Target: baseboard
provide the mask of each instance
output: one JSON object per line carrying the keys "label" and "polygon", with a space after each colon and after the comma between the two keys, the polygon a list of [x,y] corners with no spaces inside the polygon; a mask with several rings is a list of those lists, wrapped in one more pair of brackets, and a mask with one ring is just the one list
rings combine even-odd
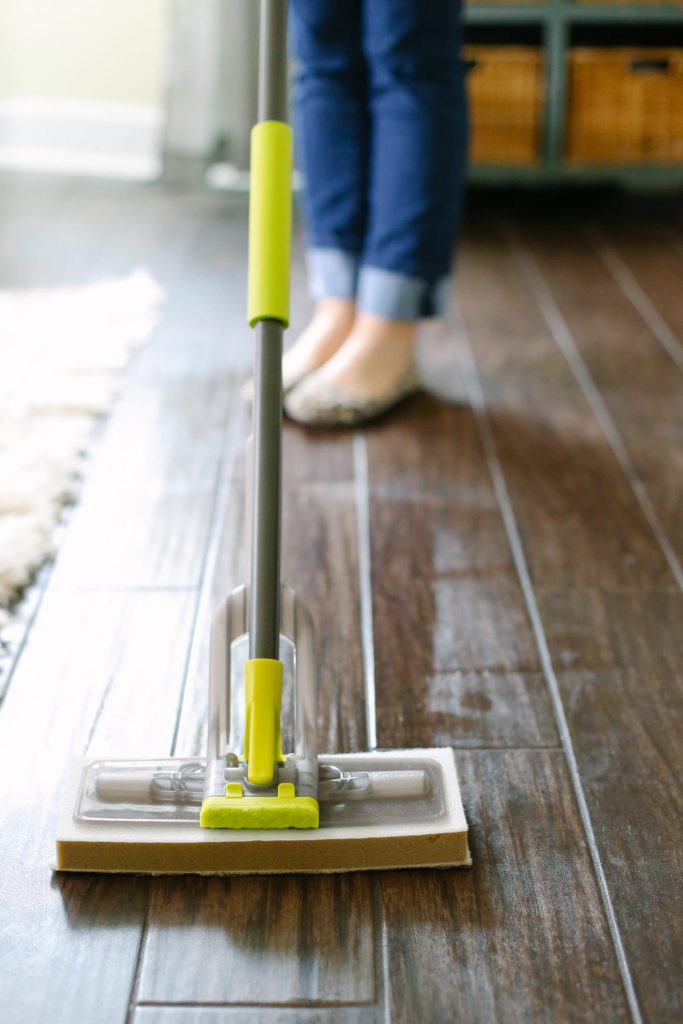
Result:
{"label": "baseboard", "polygon": [[152,106],[76,101],[55,101],[19,97],[0,100],[0,168],[139,180],[152,180],[159,176],[161,169],[161,153],[164,118],[162,110]]}

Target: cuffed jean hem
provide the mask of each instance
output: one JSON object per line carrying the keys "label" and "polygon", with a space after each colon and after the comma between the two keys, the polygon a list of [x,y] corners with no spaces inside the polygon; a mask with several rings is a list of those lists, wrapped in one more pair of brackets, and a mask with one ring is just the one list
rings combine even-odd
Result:
{"label": "cuffed jean hem", "polygon": [[333,248],[315,247],[307,251],[306,258],[310,293],[315,300],[330,297],[356,299],[358,282],[359,258],[356,254]]}
{"label": "cuffed jean hem", "polygon": [[447,276],[436,282],[361,263],[359,255],[332,248],[315,247],[307,251],[307,260],[310,292],[315,299],[330,297],[355,299],[359,310],[390,319],[413,320],[446,315],[451,280]]}
{"label": "cuffed jean hem", "polygon": [[359,310],[390,319],[409,321],[446,315],[448,301],[450,279],[445,277],[435,282],[364,264],[359,271],[356,299]]}

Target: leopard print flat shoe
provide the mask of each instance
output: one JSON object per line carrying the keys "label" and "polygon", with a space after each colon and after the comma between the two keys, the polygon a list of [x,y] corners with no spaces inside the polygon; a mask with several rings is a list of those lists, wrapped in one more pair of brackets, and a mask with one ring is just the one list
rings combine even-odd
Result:
{"label": "leopard print flat shoe", "polygon": [[389,392],[381,396],[369,399],[349,394],[326,382],[321,371],[315,371],[293,389],[286,398],[284,406],[287,416],[297,422],[308,425],[332,427],[352,427],[376,419],[413,394],[420,390],[421,382],[416,367],[412,364]]}

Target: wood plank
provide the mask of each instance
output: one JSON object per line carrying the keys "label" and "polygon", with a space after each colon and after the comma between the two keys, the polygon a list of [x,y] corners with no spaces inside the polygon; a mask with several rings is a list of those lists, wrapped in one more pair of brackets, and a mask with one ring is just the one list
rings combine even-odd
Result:
{"label": "wood plank", "polygon": [[[418,512],[416,517],[406,515],[405,509],[373,503],[372,526],[373,531],[376,680],[380,745],[389,746],[431,745],[437,732],[441,740],[457,745],[463,739],[469,746],[483,728],[492,742],[504,745],[554,745],[557,741],[545,684],[538,668],[538,661],[520,591],[509,575],[467,573],[460,576],[438,575],[430,561],[433,533],[430,517]],[[481,688],[480,711],[487,710],[489,721],[485,727],[477,716],[463,735],[462,715],[443,716],[442,696],[456,699],[463,680]]]}
{"label": "wood plank", "polygon": [[[354,494],[352,481],[346,477],[352,466],[349,438],[339,435],[320,439],[289,430],[285,432],[285,478],[283,482],[283,518],[282,563],[283,580],[299,594],[313,614],[316,630],[319,676],[318,716],[320,749],[329,751],[366,749],[362,658],[358,608],[359,592]],[[245,520],[244,459],[239,453],[234,464],[234,476],[226,486],[223,514],[214,567],[210,571],[210,590],[205,608],[209,615],[227,593],[248,580],[247,524]],[[204,750],[208,669],[208,624],[198,623],[200,649],[184,700],[176,748],[182,755]],[[294,479],[289,478],[289,464],[294,464]],[[293,447],[299,458],[293,459]]]}
{"label": "wood plank", "polygon": [[[87,537],[70,530],[65,539],[71,559],[64,553],[59,565],[63,583],[135,582],[181,586],[196,583],[211,500],[210,464],[200,449],[201,431],[216,453],[220,445],[221,403],[229,402],[234,356],[219,325],[228,322],[236,284],[245,277],[234,273],[224,282],[226,260],[244,229],[238,216],[230,215],[227,230],[216,217],[206,217],[207,202],[215,214],[227,204],[222,197],[179,196],[118,183],[39,177],[4,176],[1,197],[0,272],[3,286],[20,288],[68,286],[126,275],[139,266],[146,267],[168,292],[166,314],[152,342],[133,361],[122,382],[126,392],[105,432],[98,469],[86,461],[84,473],[94,476],[86,490],[90,510],[78,509]],[[23,621],[28,627],[49,571],[43,571],[8,632],[10,652],[0,651],[0,690],[24,639]],[[159,474],[168,470],[174,476],[163,485]],[[188,336],[193,338],[193,349],[188,359]]]}
{"label": "wood plank", "polygon": [[[212,327],[223,332],[225,350],[232,352],[235,364],[246,368],[250,362],[250,347],[241,343],[249,338],[249,328],[244,324],[248,198],[197,188],[150,188],[132,183],[38,175],[3,175],[0,193],[0,262],[2,287],[44,287],[89,282],[127,274],[137,267],[145,267],[168,292],[168,305],[174,325],[184,332]],[[228,327],[238,317],[241,337]]]}
{"label": "wood plank", "polygon": [[[609,456],[595,422],[533,305],[516,269],[490,236],[480,234],[461,262],[462,309],[490,413],[491,426],[547,636],[601,858],[628,964],[645,1019],[672,1021],[680,1019],[680,964],[674,964],[669,951],[680,948],[680,925],[672,917],[672,894],[680,891],[681,875],[675,854],[679,832],[674,811],[681,769],[680,718],[676,674],[680,669],[680,597],[657,545],[645,526],[617,464]],[[554,435],[555,459],[545,462],[542,476],[533,465],[549,431]],[[506,311],[504,327],[488,313],[492,302]],[[518,423],[526,444],[515,443],[511,422]],[[577,435],[591,442],[582,446],[580,463],[575,456]],[[550,498],[554,515],[546,514]],[[599,530],[590,527],[599,516]]]}
{"label": "wood plank", "polygon": [[[77,528],[70,532],[60,560],[60,585],[117,586],[196,586],[200,579],[218,469],[224,452],[228,424],[240,403],[237,386],[245,353],[239,343],[244,332],[234,294],[235,282],[245,287],[245,274],[234,243],[240,224],[224,225],[223,237],[216,237],[216,228],[199,221],[186,223],[181,216],[178,237],[170,240],[186,251],[168,265],[168,258],[152,261],[152,270],[168,289],[169,304],[159,329],[131,369],[125,392],[115,408],[76,514]],[[232,288],[225,288],[224,275],[230,275]]]}
{"label": "wood plank", "polygon": [[[633,695],[630,707],[639,708],[648,701],[650,684],[655,692],[669,680],[670,705],[675,708],[680,697],[677,687],[681,672],[680,661],[683,650],[683,635],[680,629],[683,595],[675,591],[651,590],[612,590],[561,588],[541,588],[536,592],[547,632],[558,652],[557,664],[566,671],[613,671],[637,669],[642,672],[642,684]],[[645,719],[640,726],[645,728],[647,723]],[[615,706],[620,700],[615,696]]]}
{"label": "wood plank", "polygon": [[[451,746],[455,748],[555,748],[559,746],[555,724],[552,717],[546,682],[541,672],[518,672],[482,669],[475,671],[438,672],[427,676],[421,685],[415,687],[414,705],[410,717],[396,700],[381,712],[382,737],[414,736],[421,746]],[[396,745],[403,746],[406,741],[396,738]]]}
{"label": "wood plank", "polygon": [[552,652],[563,653],[572,669],[559,673],[558,680],[566,707],[606,874],[645,1019],[676,1022],[683,1013],[683,996],[680,985],[683,927],[679,893],[683,890],[683,867],[678,853],[683,805],[680,784],[683,769],[681,734],[683,718],[683,642],[680,625],[683,620],[683,595],[671,593],[596,592],[551,590],[540,594],[540,603]]}
{"label": "wood plank", "polygon": [[[349,439],[336,431],[310,431],[285,421],[283,435],[283,580],[298,590],[313,612],[317,628],[318,659],[321,672],[321,689],[328,694],[320,699],[320,744],[330,750],[363,748],[364,720],[362,713],[359,630],[354,618],[355,529],[348,497],[341,494],[353,477],[353,457]],[[251,425],[247,409],[233,419],[232,429],[236,434],[232,453],[224,466],[222,490],[218,497],[218,533],[212,540],[214,564],[207,566],[206,594],[202,606],[203,620],[197,623],[198,642],[182,707],[175,750],[184,753],[201,753],[205,746],[205,736],[209,622],[214,609],[231,589],[249,581],[248,530],[245,515],[246,444]],[[301,233],[296,229],[292,243],[295,256],[292,269],[292,323],[284,341],[289,345],[305,325],[313,307],[307,295]],[[315,545],[325,536],[326,568],[321,572],[315,557]],[[242,349],[241,377],[248,375],[253,348],[249,342]],[[349,604],[335,603],[334,592],[339,586]],[[348,570],[337,558],[337,544],[347,559]],[[302,499],[301,488],[308,484],[309,499]],[[336,685],[339,675],[347,681],[343,688]],[[321,614],[326,607],[334,610],[334,615]],[[341,642],[346,633],[349,642]],[[299,521],[300,510],[306,515]]]}
{"label": "wood plank", "polygon": [[[226,418],[231,412],[228,375],[238,372],[247,359],[218,345],[215,328],[207,322],[222,308],[217,301],[215,269],[210,287],[198,282],[179,296],[171,295],[172,328],[158,336],[136,365],[104,443],[104,457],[98,461],[84,505],[72,522],[75,541],[68,538],[52,583],[47,626],[38,624],[35,641],[41,650],[61,650],[50,634],[50,615],[61,621],[55,607],[94,637],[93,642],[103,647],[97,673],[75,664],[78,686],[95,681],[87,691],[92,707],[64,689],[65,714],[72,698],[79,709],[78,726],[91,732],[99,751],[114,743],[116,755],[168,750],[173,728],[194,597],[193,593],[173,592],[162,596],[187,608],[185,625],[168,621],[165,629],[147,621],[146,601],[163,598],[158,594],[137,594],[138,619],[126,646],[111,605],[124,601],[124,594],[70,593],[72,585],[194,587],[199,580],[198,555],[206,540],[195,529],[208,529],[208,497],[213,488]],[[103,879],[99,881],[68,879],[58,884],[67,912],[45,951],[59,947],[75,963],[88,952],[96,994],[86,984],[79,995],[62,999],[65,1018],[97,1020],[123,1016],[135,972],[147,884],[136,880]],[[332,589],[347,600],[354,585],[355,553],[352,493],[349,482],[349,450],[336,440],[325,445],[303,438],[293,476],[298,483],[310,476],[312,449],[326,468],[330,490],[316,496],[316,486],[311,487],[310,501],[298,500],[319,511],[307,520],[314,523],[312,544],[292,518],[292,551],[299,535],[293,567],[308,586],[314,602],[325,599],[334,608]],[[331,985],[334,993],[353,999],[358,991],[364,1000],[373,987],[372,916],[364,880],[320,881],[316,888],[330,896],[312,916],[319,932],[329,933],[329,919],[347,920],[350,906],[356,908],[360,925],[342,948],[323,951],[320,935],[311,943],[309,957],[310,979],[285,972],[291,988],[314,991],[319,968],[326,984],[325,963],[335,976],[337,958],[345,957],[345,969]],[[360,686],[359,643],[355,643],[351,620],[342,646],[344,623],[337,607],[334,635],[332,616],[326,616],[335,645],[324,640],[330,682],[335,670],[348,675],[353,685]],[[344,709],[349,696],[338,698],[335,678],[335,700],[326,734],[351,746],[364,731]],[[137,463],[147,487],[140,505],[134,509],[120,494],[131,470],[126,451],[138,452]],[[329,530],[341,543],[328,575],[317,573],[321,531]],[[172,279],[187,263],[182,236],[169,239],[170,261],[161,260]],[[262,883],[245,909],[267,921],[273,918]],[[205,260],[210,256],[215,268],[218,251],[199,231],[196,239]],[[24,994],[39,1015],[44,995],[35,996],[26,984]],[[289,880],[289,906],[307,903],[297,895],[297,882]],[[169,209],[167,203],[151,220],[161,232]],[[136,713],[136,728],[126,728],[126,739],[122,739],[121,720]],[[76,928],[78,944],[64,941],[66,921]],[[29,649],[25,665],[42,680],[47,670],[38,671]],[[118,517],[125,514],[132,529],[117,536]],[[38,901],[35,908],[48,923],[54,911]],[[304,946],[310,941],[306,917],[301,922]],[[84,524],[89,500],[92,530],[89,537]],[[173,893],[158,882],[164,906]],[[86,248],[89,226],[82,222],[82,249]],[[111,629],[115,638],[110,656],[105,645]],[[175,674],[168,669],[169,651],[177,661]],[[61,644],[74,644],[74,636],[64,631]],[[96,938],[88,930],[101,924],[119,927],[101,928]],[[186,344],[190,327],[194,327],[193,351]],[[162,634],[166,659],[156,657]],[[234,530],[232,555],[243,554],[235,549],[240,533]],[[40,946],[29,960],[42,964]],[[67,979],[83,972],[77,967],[63,975]],[[189,226],[196,225],[196,209],[189,215]],[[61,998],[58,986],[52,986],[51,997]],[[48,822],[45,843],[51,843],[51,826]],[[276,901],[286,884],[271,892]],[[235,892],[234,899],[242,906],[243,892]],[[59,758],[59,746],[52,745],[51,756]],[[187,215],[181,206],[176,212],[182,222]],[[92,612],[93,621],[82,613],[84,607]],[[111,673],[111,661],[117,662],[117,673]],[[140,675],[132,675],[136,658]],[[67,660],[65,674],[75,667]],[[18,876],[9,871],[8,883]],[[206,678],[201,691],[205,703]],[[230,509],[242,509],[241,500]],[[114,212],[104,209],[105,220]],[[16,685],[23,684],[23,670]],[[182,916],[175,923],[182,930]]]}
{"label": "wood plank", "polygon": [[[3,1005],[11,1020],[107,1021],[125,1019],[135,976],[149,889],[146,880],[76,877],[50,879],[49,866],[65,761],[90,749],[116,756],[162,754],[170,750],[192,626],[203,546],[233,378],[241,358],[220,336],[245,276],[225,274],[232,243],[244,230],[242,214],[224,213],[225,197],[199,198],[106,183],[14,181],[2,196],[12,202],[2,210],[13,257],[3,267],[3,282],[16,287],[73,283],[123,275],[141,263],[167,288],[169,321],[132,365],[89,485],[87,502],[70,520],[62,554],[0,714],[0,757],[8,800],[3,802],[1,908],[4,968],[0,982]],[[72,584],[132,584],[169,586],[169,592],[72,592]],[[137,502],[130,500],[132,469],[140,474],[134,485]],[[76,537],[89,514],[89,529]]]}
{"label": "wood plank", "polygon": [[74,513],[74,528],[65,540],[55,579],[56,586],[197,586],[200,579],[214,492],[233,387],[224,377],[221,395],[209,374],[195,385],[180,374],[174,382],[132,385],[118,406],[93,462],[79,507]]}
{"label": "wood plank", "polygon": [[376,1016],[374,1007],[336,1006],[331,1008],[323,1007],[308,1008],[300,1006],[294,1007],[208,1007],[186,1006],[177,1007],[161,1006],[142,1006],[137,1008],[133,1018],[134,1024],[375,1024]]}
{"label": "wood plank", "polygon": [[624,220],[598,226],[596,242],[599,253],[627,296],[658,335],[660,342],[678,366],[683,355],[683,305],[680,294],[680,281],[683,274],[683,245],[670,224],[649,222],[634,224]]}
{"label": "wood plank", "polygon": [[[367,875],[352,875],[345,878],[155,879],[137,997],[140,1002],[243,1003],[298,1005],[312,1002],[335,1003],[374,1002],[374,929],[371,890]],[[349,463],[348,438],[327,439],[321,444],[302,435],[296,438],[298,462],[293,483],[287,478],[284,489],[283,576],[309,604],[317,625],[320,662],[319,718],[321,744],[332,750],[364,747],[363,678],[358,615],[357,549],[353,484],[345,476]],[[208,605],[212,606],[226,590],[246,578],[243,476],[239,471],[227,494],[226,511]],[[206,708],[206,647],[198,659],[198,669],[186,693],[177,746],[185,754],[185,743],[201,745]],[[335,480],[335,465],[343,477]]]}
{"label": "wood plank", "polygon": [[[525,228],[523,236],[571,333],[572,338],[596,385],[625,447],[626,457],[632,464],[631,472],[643,483],[666,530],[669,541],[683,558],[683,417],[683,378],[648,324],[628,300],[585,235],[561,227],[542,230]],[[672,310],[683,305],[675,289],[675,297],[668,302]],[[669,262],[683,264],[672,249]]]}
{"label": "wood plank", "polygon": [[124,397],[116,406],[96,464],[88,467],[90,478],[77,514],[79,528],[70,532],[60,564],[63,583],[89,585],[194,586],[198,582],[216,472],[229,410],[235,401],[234,378],[248,358],[248,328],[242,324],[246,284],[244,202],[205,192],[179,194],[121,184],[14,178],[3,183],[3,243],[9,237],[7,258],[3,263],[3,284],[14,287],[52,286],[88,282],[129,274],[135,267],[144,266],[168,293],[162,325],[128,370]]}
{"label": "wood plank", "polygon": [[[460,752],[475,860],[472,872],[392,873],[381,878],[156,880],[136,996],[139,1021],[366,1021],[384,1012],[374,909],[383,911],[389,1005],[394,1020],[627,1020],[623,993],[562,755],[553,750]],[[475,236],[464,277],[472,302],[469,325],[493,414],[495,434],[538,592],[608,880],[646,1019],[678,1020],[676,954],[681,938],[672,895],[681,886],[675,861],[678,697],[670,690],[680,658],[680,600],[634,500],[518,276],[486,235]],[[43,866],[49,854],[58,787],[54,764],[87,744],[122,755],[169,749],[191,627],[194,593],[74,593],[50,590],[0,718],[0,763],[10,783],[1,840],[5,964],[0,991],[12,1020],[123,1020],[129,1003],[149,885],[143,880],[70,878],[51,885]],[[376,643],[382,732],[403,742],[452,742],[469,746],[554,746],[556,734],[471,414],[466,408],[422,397],[366,434],[370,455]],[[144,189],[150,215],[121,229],[121,198],[101,190],[45,193],[31,214],[30,193],[21,196],[23,249],[15,277],[30,280],[30,256],[46,214],[54,209],[63,232],[75,212],[76,270],[97,253],[97,234],[114,237],[111,251],[93,270],[129,268],[133,248],[155,260],[167,285],[193,263],[192,287],[172,289],[170,311],[175,327],[140,361],[125,399],[157,436],[145,450],[164,454],[160,535],[143,550],[153,519],[143,509],[140,533],[116,539],[121,564],[146,559],[140,575],[123,573],[116,558],[93,549],[93,564],[62,581],[96,586],[124,582],[195,588],[197,539],[174,537],[191,520],[209,530],[204,500],[193,506],[188,479],[200,485],[223,452],[221,428],[236,431],[239,418],[227,391],[249,365],[248,334],[237,332],[223,351],[217,332],[230,326],[221,310],[241,308],[243,280],[224,272],[225,235],[237,241],[243,216],[218,196],[191,202]],[[352,457],[348,439],[291,428],[285,442],[291,465],[285,524],[286,573],[312,605],[321,631],[323,732],[329,744],[364,746]],[[243,475],[228,457],[222,484],[228,500],[214,583],[217,592],[244,573]],[[200,749],[207,682],[200,661],[187,692],[177,749]],[[432,346],[429,365],[446,398],[457,397],[462,384],[440,348]],[[59,277],[57,244],[38,260],[41,275]],[[407,657],[420,666],[420,688],[406,670]],[[198,338],[194,361],[186,358],[192,329]],[[178,431],[163,440],[162,420]]]}
{"label": "wood plank", "polygon": [[[448,501],[475,508],[481,513],[497,511],[489,489],[481,480],[475,468],[479,442],[472,425],[471,413],[465,406],[433,393],[423,393],[404,405],[395,415],[366,429],[370,483],[373,493],[387,499],[406,500],[427,505]],[[450,359],[455,358],[451,349]]]}
{"label": "wood plank", "polygon": [[0,995],[7,1020],[86,1021],[105,1024],[124,1019],[135,972],[146,903],[146,881],[92,876],[50,877],[62,776],[67,762],[95,748],[112,756],[163,754],[169,747],[191,625],[193,597],[183,593],[70,593],[48,590],[0,715],[0,768],[4,782],[0,834],[0,929],[3,947]]}
{"label": "wood plank", "polygon": [[355,497],[351,481],[326,486],[313,484],[286,488],[283,528],[283,578],[294,588],[310,609],[316,626],[318,669],[318,724],[320,749],[329,752],[362,750],[367,749],[364,694],[364,678],[360,631],[359,594]]}
{"label": "wood plank", "polygon": [[538,662],[519,589],[512,575],[492,573],[452,575],[435,572],[431,556],[433,533],[431,518],[422,510],[378,504],[372,507],[372,530],[376,585],[375,611],[378,624],[376,644],[378,674],[391,680],[397,661],[406,666],[406,672],[420,679],[426,672],[462,669],[489,669],[495,671],[537,669]]}
{"label": "wood plank", "polygon": [[154,883],[148,934],[138,990],[139,1002],[164,1002],[304,1005],[312,1002],[330,1005],[375,1001],[371,883],[367,874],[298,877],[204,878],[169,879],[166,884]]}
{"label": "wood plank", "polygon": [[462,313],[484,385],[491,421],[511,494],[521,499],[514,503],[522,535],[535,540],[527,549],[531,576],[535,584],[609,587],[670,585],[672,573],[610,447],[552,337],[542,316],[498,232],[481,227],[470,233],[470,243],[463,251],[459,266],[459,294]]}
{"label": "wood plank", "polygon": [[378,725],[380,746],[450,744],[458,746],[552,746],[558,743],[548,696],[472,412],[431,395],[418,399],[398,417],[368,432],[370,508]]}
{"label": "wood plank", "polygon": [[570,1021],[629,1020],[617,966],[562,753],[544,751],[507,751],[459,751],[458,767],[471,830],[473,865],[472,870],[381,874],[379,885],[387,959],[389,1010],[393,1024],[423,1020],[437,1023],[455,1020],[486,1022]]}
{"label": "wood plank", "polygon": [[[283,482],[293,487],[298,483],[336,484],[353,481],[353,459],[351,443],[348,435],[334,430],[323,430],[307,429],[285,419],[283,435]],[[287,510],[287,499],[284,503],[285,515]]]}

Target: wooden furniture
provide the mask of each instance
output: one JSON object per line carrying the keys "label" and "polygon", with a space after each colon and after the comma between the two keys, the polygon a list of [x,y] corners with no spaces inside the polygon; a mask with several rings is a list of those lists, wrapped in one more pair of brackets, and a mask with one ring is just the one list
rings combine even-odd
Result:
{"label": "wooden furniture", "polygon": [[[471,179],[476,182],[547,182],[612,180],[634,185],[683,185],[683,156],[680,137],[683,100],[683,4],[613,0],[595,3],[560,0],[527,3],[477,0],[464,8],[467,46],[509,48],[512,56],[521,45],[535,47],[539,57],[542,77],[539,122],[532,128],[539,153],[532,158],[529,122],[521,124],[511,96],[494,95],[494,71],[488,67],[489,87],[484,96],[483,73],[472,77],[473,114],[482,124],[475,128]],[[668,64],[665,69],[640,72],[622,61],[625,50],[636,67],[655,51]],[[649,113],[643,115],[648,124],[637,125],[642,113],[639,103],[657,111],[654,120]],[[507,128],[499,124],[507,101]],[[642,39],[656,36],[658,43],[645,46]],[[611,57],[604,51],[620,40]],[[510,56],[510,82],[520,78],[513,72]],[[622,124],[621,133],[616,132],[616,121]]]}

